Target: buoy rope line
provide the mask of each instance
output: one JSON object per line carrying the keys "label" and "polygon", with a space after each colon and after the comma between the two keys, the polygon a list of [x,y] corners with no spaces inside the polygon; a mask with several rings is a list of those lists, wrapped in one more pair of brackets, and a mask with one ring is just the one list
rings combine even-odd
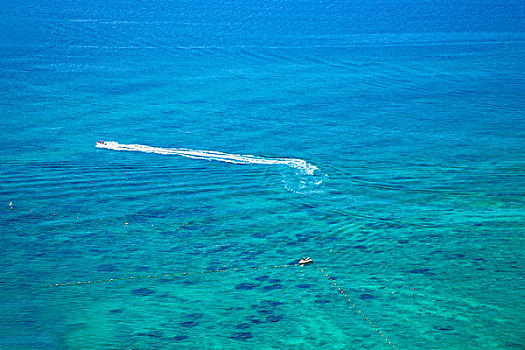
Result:
{"label": "buoy rope line", "polygon": [[[94,218],[90,220],[85,220],[80,216],[76,216],[70,223],[76,222],[80,224],[88,223],[98,223],[115,224],[119,220],[108,218]],[[190,219],[190,221],[185,222],[174,227],[173,230],[181,230],[186,229],[191,225],[205,226],[220,227],[220,225],[195,221]],[[135,223],[131,220],[121,222],[127,227],[140,228],[145,226],[154,227],[168,228],[172,225],[155,224],[140,222],[142,223]],[[67,218],[60,215],[56,212],[40,214],[32,210],[28,211],[30,212],[23,212],[31,216],[35,216],[40,215],[40,218],[45,219],[51,220],[62,219]],[[243,227],[242,230],[245,231],[258,231],[262,229],[257,227],[252,228],[248,227]],[[9,203],[9,208],[13,210],[12,202]],[[62,221],[61,224],[67,223]]]}
{"label": "buoy rope line", "polygon": [[[74,282],[58,283],[46,285],[46,287],[52,287],[56,288],[63,287],[69,287],[89,285],[105,283],[109,283],[117,281],[142,280],[162,278],[177,277],[191,275],[196,275],[216,273],[235,272],[254,270],[259,270],[287,268],[300,266],[304,268],[305,264],[301,264],[296,264],[274,265],[258,267],[233,268],[227,269],[205,270],[197,272],[168,273],[153,275],[146,275],[135,277],[135,276],[115,278],[100,280],[93,280]],[[345,292],[336,284],[335,280],[331,278],[323,268],[319,266],[314,267],[321,272],[339,291],[351,305],[380,336],[394,349],[396,348],[395,346],[385,335],[363,312]]]}
{"label": "buoy rope line", "polygon": [[93,280],[74,282],[57,283],[53,284],[46,285],[46,287],[67,287],[87,285],[97,284],[104,283],[108,283],[116,281],[135,280],[153,279],[162,278],[173,277],[177,277],[189,275],[197,275],[214,273],[235,272],[245,271],[252,270],[261,270],[292,267],[303,266],[300,264],[289,264],[287,265],[277,265],[257,267],[234,268],[226,269],[209,270],[205,270],[197,272],[169,273],[150,275],[124,277],[117,278],[113,278],[101,280]]}
{"label": "buoy rope line", "polygon": [[[184,276],[189,275],[196,275],[214,273],[232,272],[254,270],[262,270],[276,268],[286,268],[291,267],[304,266],[304,264],[289,264],[285,265],[278,265],[258,267],[235,268],[211,270],[197,272],[167,273],[155,275],[145,275],[136,277],[134,276],[115,278],[100,280],[93,280],[73,282],[69,282],[50,284],[46,285],[46,287],[67,287],[88,285],[106,283],[110,283],[115,281],[136,280],[152,279]],[[355,303],[336,283],[327,273],[324,269],[319,266],[315,266],[316,269],[323,273],[326,278],[332,282],[332,283],[350,304],[365,320],[385,341],[395,349],[395,346],[376,325],[372,323],[372,322]],[[186,228],[189,224],[187,222],[175,228],[177,230]],[[13,210],[13,205],[10,201],[9,206],[10,210]],[[129,225],[129,222],[124,222],[125,227]],[[56,217],[56,213],[52,213],[52,217]],[[34,214],[33,209],[29,213]],[[75,220],[79,220],[78,215]],[[98,220],[101,222],[104,220],[100,219]],[[153,223],[150,227],[154,227]]]}
{"label": "buoy rope line", "polygon": [[[93,280],[73,282],[69,282],[50,284],[46,285],[46,287],[67,287],[88,285],[106,283],[110,283],[115,281],[136,280],[155,279],[160,278],[177,277],[189,275],[195,275],[215,273],[234,272],[253,270],[262,270],[276,268],[282,268],[295,267],[299,266],[303,267],[305,264],[297,264],[277,265],[258,267],[233,268],[227,269],[205,270],[198,272],[168,273],[153,275],[134,276],[115,278],[100,280]],[[385,335],[363,312],[355,303],[337,284],[334,279],[331,278],[324,269],[319,266],[314,267],[321,272],[333,284],[349,303],[365,320],[385,341],[395,349],[395,346]],[[177,227],[176,230],[183,229],[190,224],[189,223],[185,223]],[[10,201],[9,206],[10,210],[13,210],[13,205]],[[129,225],[129,222],[124,222],[125,227]],[[34,214],[33,209],[29,213]],[[52,217],[57,216],[53,212]],[[75,220],[79,220],[78,215]],[[101,223],[104,220],[100,219]],[[153,223],[151,226],[154,227]]]}
{"label": "buoy rope line", "polygon": [[316,266],[316,269],[320,271],[327,279],[331,281],[333,285],[337,288],[340,293],[349,303],[354,309],[358,311],[358,314],[362,316],[369,325],[390,345],[391,345],[394,350],[395,346],[386,336],[363,312],[355,303],[337,284],[334,279],[331,278],[324,269],[319,266]]}
{"label": "buoy rope line", "polygon": [[[46,213],[48,214],[40,214],[48,218],[53,219],[62,218],[64,217],[58,216],[57,217],[57,212],[53,212],[52,214]],[[90,221],[103,222],[107,222],[112,223],[116,220],[112,219],[108,219],[98,218],[99,219],[94,219]],[[186,228],[189,224],[188,222],[184,222],[186,223],[176,226],[175,230],[178,230]],[[131,225],[129,221],[124,221],[123,223],[126,227],[130,225]],[[29,213],[31,215],[37,215],[36,211],[30,210]],[[75,219],[78,222],[83,222],[83,220],[80,220],[80,216],[76,216]],[[10,201],[9,206],[10,210],[13,210],[13,205]],[[145,224],[141,223],[140,226],[147,225],[149,224]],[[151,224],[151,227],[155,227],[155,224]],[[74,222],[76,221],[71,221]]]}

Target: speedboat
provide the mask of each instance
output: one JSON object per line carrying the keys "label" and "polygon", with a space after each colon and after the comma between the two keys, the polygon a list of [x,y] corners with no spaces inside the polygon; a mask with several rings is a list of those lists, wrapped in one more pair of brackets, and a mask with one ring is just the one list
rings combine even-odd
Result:
{"label": "speedboat", "polygon": [[99,144],[103,145],[106,143],[102,140],[98,141],[97,140],[97,144]]}
{"label": "speedboat", "polygon": [[313,263],[313,260],[309,257],[305,258],[302,258],[299,262],[300,265],[303,265]]}

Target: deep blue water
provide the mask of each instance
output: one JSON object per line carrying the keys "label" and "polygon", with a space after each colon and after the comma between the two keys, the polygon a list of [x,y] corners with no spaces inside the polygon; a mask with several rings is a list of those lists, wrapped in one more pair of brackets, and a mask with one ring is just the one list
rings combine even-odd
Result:
{"label": "deep blue water", "polygon": [[[155,2],[63,1],[46,3],[26,1],[0,4],[0,193],[0,349],[389,349],[431,349],[523,349],[525,345],[524,275],[525,133],[525,5],[519,1],[460,1],[450,2],[368,1]],[[157,147],[155,153],[96,148],[96,140]],[[243,268],[295,264],[302,256],[312,256],[315,264],[303,267]],[[321,270],[321,266],[348,297],[349,303]],[[381,337],[369,321],[389,339]],[[229,271],[200,274],[219,269]]]}

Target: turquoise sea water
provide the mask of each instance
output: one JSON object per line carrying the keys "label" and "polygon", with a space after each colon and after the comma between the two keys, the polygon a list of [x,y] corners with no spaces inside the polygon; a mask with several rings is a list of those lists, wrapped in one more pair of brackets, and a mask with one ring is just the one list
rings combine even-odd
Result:
{"label": "turquoise sea water", "polygon": [[[410,349],[521,349],[525,348],[524,269],[525,146],[524,5],[519,2],[460,2],[445,4],[400,2],[297,2],[279,1],[213,4],[201,1],[140,3],[120,2],[63,1],[49,5],[31,2],[2,4],[0,55],[0,237],[0,349],[378,349]],[[157,153],[96,148],[96,140],[158,147]],[[302,256],[313,257],[314,265],[271,268],[296,263]],[[318,267],[322,267],[353,302],[349,303]],[[180,152],[207,151],[197,159],[181,156]],[[387,342],[359,313],[359,309],[388,338]],[[275,158],[290,158],[305,161],[298,167]],[[227,153],[228,161],[220,161],[211,152]],[[220,269],[228,272],[199,274]]]}

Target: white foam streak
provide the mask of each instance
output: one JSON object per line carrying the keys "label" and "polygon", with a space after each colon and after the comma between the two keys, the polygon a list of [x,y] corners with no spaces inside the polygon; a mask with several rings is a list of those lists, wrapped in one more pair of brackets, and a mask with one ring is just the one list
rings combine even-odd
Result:
{"label": "white foam streak", "polygon": [[202,159],[212,161],[218,161],[237,164],[251,164],[274,165],[283,165],[300,170],[301,172],[312,176],[318,168],[301,159],[287,158],[267,158],[258,156],[234,154],[212,151],[197,150],[178,148],[165,148],[153,147],[145,145],[135,144],[122,144],[110,141],[111,142],[97,143],[95,147],[121,151],[134,151],[148,153],[153,153],[167,155],[176,155],[194,159]]}

